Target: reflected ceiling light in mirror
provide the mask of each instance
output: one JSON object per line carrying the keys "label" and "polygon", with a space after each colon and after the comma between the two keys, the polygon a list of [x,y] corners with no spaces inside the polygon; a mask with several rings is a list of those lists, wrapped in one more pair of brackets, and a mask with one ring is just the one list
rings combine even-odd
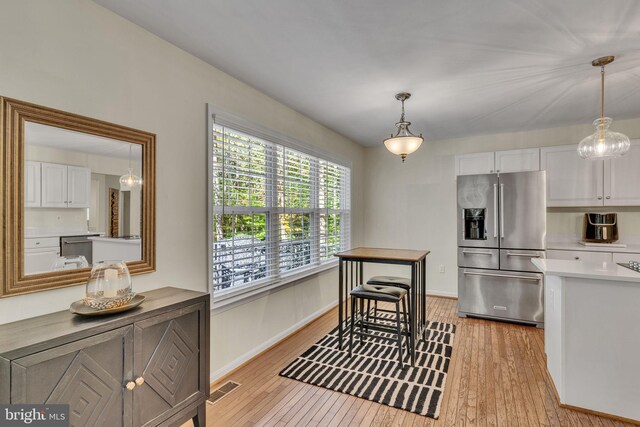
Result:
{"label": "reflected ceiling light in mirror", "polygon": [[618,157],[624,155],[630,148],[630,141],[629,137],[621,133],[608,130],[613,120],[604,116],[604,95],[605,65],[614,62],[615,56],[605,56],[592,61],[592,66],[597,67],[601,67],[601,117],[595,120],[593,124],[596,128],[594,133],[584,138],[580,143],[578,147],[578,154],[585,159],[597,159]]}
{"label": "reflected ceiling light in mirror", "polygon": [[119,180],[120,184],[120,189],[125,191],[133,189],[138,188],[142,185],[142,178],[134,174],[133,175],[133,170],[131,166],[131,162],[132,146],[130,146],[129,159],[129,164],[128,173],[121,176]]}
{"label": "reflected ceiling light in mirror", "polygon": [[399,93],[394,97],[402,103],[402,111],[400,121],[395,124],[398,129],[396,135],[389,135],[391,136],[383,141],[387,149],[392,153],[398,155],[402,158],[402,162],[404,163],[407,156],[417,150],[424,140],[421,133],[419,137],[411,133],[409,129],[411,122],[405,121],[405,117],[404,104],[405,100],[409,99],[411,95],[410,93]]}

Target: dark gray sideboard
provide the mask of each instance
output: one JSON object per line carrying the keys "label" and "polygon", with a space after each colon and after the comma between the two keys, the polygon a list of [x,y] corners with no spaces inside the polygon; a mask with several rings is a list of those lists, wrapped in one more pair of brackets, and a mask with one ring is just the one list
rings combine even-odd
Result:
{"label": "dark gray sideboard", "polygon": [[169,426],[179,425],[192,418],[196,427],[206,425],[206,400],[209,395],[209,348],[210,296],[205,293],[166,287],[145,293],[146,301],[140,306],[127,312],[100,317],[81,317],[65,311],[28,319],[0,326],[0,403],[18,404],[69,403],[71,426],[87,426],[132,427],[164,425]]}

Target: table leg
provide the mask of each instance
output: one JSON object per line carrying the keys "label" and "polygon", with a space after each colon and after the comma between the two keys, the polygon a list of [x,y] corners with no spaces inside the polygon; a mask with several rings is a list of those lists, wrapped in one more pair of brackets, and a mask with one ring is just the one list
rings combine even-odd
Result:
{"label": "table leg", "polygon": [[417,284],[416,263],[411,263],[411,291],[414,297],[411,300],[411,316],[410,339],[409,344],[410,350],[411,362],[411,366],[415,366],[416,329],[418,322],[417,320],[418,310],[416,309],[418,293],[417,295],[418,288]]}
{"label": "table leg", "polygon": [[421,261],[422,267],[421,271],[422,293],[422,308],[423,306],[422,315],[422,330],[426,325],[426,307],[427,303],[426,284],[426,257]]}
{"label": "table leg", "polygon": [[342,347],[343,331],[343,320],[344,316],[343,311],[343,300],[344,292],[343,288],[344,284],[343,265],[344,261],[341,257],[339,260],[339,321],[338,333],[339,343],[339,349],[343,348]]}

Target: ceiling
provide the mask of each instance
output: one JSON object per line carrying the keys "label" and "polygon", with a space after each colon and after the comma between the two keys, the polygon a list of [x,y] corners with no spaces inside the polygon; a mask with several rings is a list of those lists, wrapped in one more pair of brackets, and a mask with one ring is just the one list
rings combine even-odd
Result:
{"label": "ceiling", "polygon": [[88,134],[27,121],[25,125],[25,140],[28,145],[45,147],[88,154],[114,158],[129,159],[131,149],[131,161],[140,161],[142,153],[140,145]]}
{"label": "ceiling", "polygon": [[640,0],[493,0],[489,2],[473,0],[349,0],[302,1],[298,0],[134,0],[94,0],[114,12],[317,121],[363,145],[376,146],[394,130],[400,114],[400,103],[393,98],[397,92],[408,91],[414,96],[406,102],[406,114],[414,133],[422,132],[427,139],[438,140],[457,137],[589,123],[599,115],[599,70],[589,65],[593,58],[616,54],[616,61],[607,67],[606,92],[606,115],[616,119],[640,117]]}

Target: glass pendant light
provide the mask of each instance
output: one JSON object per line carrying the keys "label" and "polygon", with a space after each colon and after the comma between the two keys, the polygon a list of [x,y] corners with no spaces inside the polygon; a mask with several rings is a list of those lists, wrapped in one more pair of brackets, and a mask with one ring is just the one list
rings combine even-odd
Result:
{"label": "glass pendant light", "polygon": [[128,173],[121,176],[119,180],[121,190],[129,190],[140,187],[142,184],[142,178],[134,174],[133,175],[133,170],[131,166],[131,162],[132,146],[130,146],[129,160],[129,164]]}
{"label": "glass pendant light", "polygon": [[608,130],[613,120],[604,116],[604,93],[605,65],[614,61],[615,56],[606,56],[594,60],[591,64],[595,67],[601,67],[601,117],[592,122],[596,128],[594,133],[584,138],[580,143],[578,147],[578,154],[585,159],[595,159],[619,157],[626,153],[630,148],[630,142],[629,137],[621,133]]}
{"label": "glass pendant light", "polygon": [[383,141],[387,149],[392,153],[400,156],[403,163],[406,157],[417,150],[424,140],[421,134],[418,136],[413,135],[409,129],[411,122],[405,121],[404,101],[410,98],[411,94],[409,93],[399,93],[394,97],[402,103],[402,112],[400,121],[395,124],[398,129],[396,135],[392,135]]}

